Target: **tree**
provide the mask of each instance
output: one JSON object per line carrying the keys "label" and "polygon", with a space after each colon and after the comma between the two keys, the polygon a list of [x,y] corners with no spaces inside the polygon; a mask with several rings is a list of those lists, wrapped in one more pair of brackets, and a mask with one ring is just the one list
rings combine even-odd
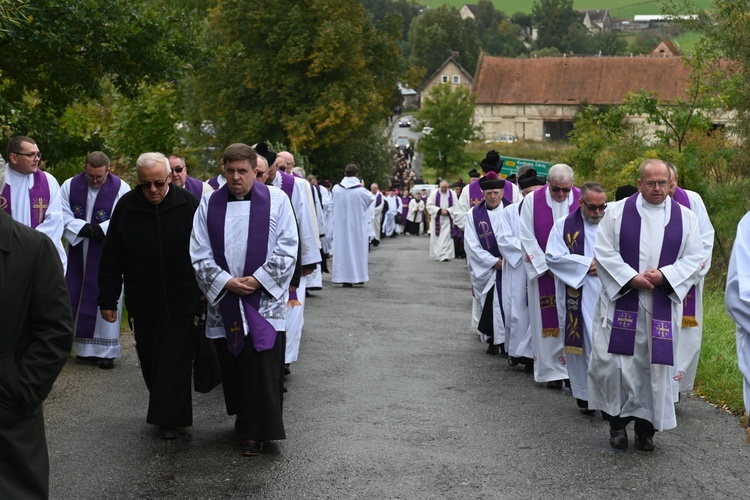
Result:
{"label": "tree", "polygon": [[592,36],[592,47],[595,53],[599,53],[603,56],[627,55],[628,45],[627,40],[614,32],[600,32]]}
{"label": "tree", "polygon": [[495,25],[487,30],[483,33],[482,44],[483,49],[487,54],[495,56],[511,57],[515,57],[525,52],[526,49],[523,43],[518,38],[521,28],[505,19],[499,25]]}
{"label": "tree", "polygon": [[446,178],[451,172],[455,172],[464,167],[467,160],[464,150],[467,141],[473,140],[477,136],[478,130],[472,123],[475,104],[473,95],[470,90],[464,87],[455,87],[449,84],[441,84],[432,88],[429,95],[425,100],[422,109],[416,114],[416,118],[425,126],[432,126],[432,132],[428,135],[423,136],[417,144],[417,148],[423,155],[425,166],[438,170],[441,178]]}
{"label": "tree", "polygon": [[576,12],[573,8],[573,0],[535,0],[532,6],[532,18],[538,29],[538,36],[535,46],[538,49],[552,47],[556,47],[562,52],[567,52],[569,49],[566,37],[568,37],[570,26],[575,23],[582,24]]}
{"label": "tree", "polygon": [[429,9],[413,21],[409,34],[409,39],[411,48],[410,61],[412,65],[426,67],[428,75],[434,73],[454,51],[459,54],[458,60],[469,73],[474,74],[480,51],[480,43],[476,27],[473,21],[469,19],[462,20],[457,9],[443,6],[436,9]]}

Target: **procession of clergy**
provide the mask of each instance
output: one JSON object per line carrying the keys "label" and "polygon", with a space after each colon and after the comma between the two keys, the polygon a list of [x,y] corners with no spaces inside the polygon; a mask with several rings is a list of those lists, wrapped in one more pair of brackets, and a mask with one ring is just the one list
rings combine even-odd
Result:
{"label": "procession of clergy", "polygon": [[[574,171],[567,164],[552,165],[545,180],[532,169],[519,172],[515,183],[500,178],[501,159],[491,150],[481,164],[485,175],[465,188],[458,201],[440,201],[448,214],[444,223],[462,228],[473,294],[472,326],[476,327],[488,353],[506,355],[511,366],[521,365],[536,381],[554,389],[569,387],[582,415],[594,415],[597,409],[610,426],[609,443],[615,449],[629,448],[626,426],[634,420],[635,449],[646,451],[654,450],[653,433],[676,427],[675,405],[682,393],[693,388],[701,345],[703,280],[711,265],[714,230],[699,194],[679,188],[676,167],[654,158],[641,163],[637,185],[618,188],[618,201],[608,203],[604,187],[595,181],[575,185]],[[744,314],[746,330],[750,316],[749,271],[744,267],[745,280],[734,280],[734,286],[742,288],[736,309]],[[745,340],[740,355],[747,381],[750,347]],[[749,262],[745,243],[745,266]]]}

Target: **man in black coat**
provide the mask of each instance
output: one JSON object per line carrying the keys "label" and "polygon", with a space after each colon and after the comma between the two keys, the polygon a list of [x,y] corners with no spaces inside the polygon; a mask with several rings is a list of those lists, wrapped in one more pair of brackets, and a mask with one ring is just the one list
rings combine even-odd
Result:
{"label": "man in black coat", "polygon": [[133,327],[142,373],[150,395],[147,422],[160,427],[159,436],[163,439],[179,438],[178,428],[192,426],[191,380],[194,343],[197,335],[194,323],[201,294],[196,281],[189,253],[189,242],[198,201],[192,193],[171,184],[171,172],[167,158],[160,153],[144,153],[137,160],[138,186],[121,197],[113,213],[102,253],[98,278],[100,291],[98,302],[104,320],[116,322],[117,303],[124,280],[125,304]]}
{"label": "man in black coat", "polygon": [[[73,338],[71,311],[61,263],[54,245],[46,235],[14,221],[7,213],[0,209],[0,306],[3,311],[0,315],[0,498],[47,498],[49,489],[49,465],[42,408],[42,403],[50,391],[71,350]],[[0,158],[0,191],[5,186],[6,167]]]}

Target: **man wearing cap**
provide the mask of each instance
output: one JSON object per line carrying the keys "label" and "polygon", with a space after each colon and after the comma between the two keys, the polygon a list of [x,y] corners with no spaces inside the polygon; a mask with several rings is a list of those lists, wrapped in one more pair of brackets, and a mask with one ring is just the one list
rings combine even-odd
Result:
{"label": "man wearing cap", "polygon": [[550,233],[545,253],[548,266],[556,278],[556,301],[560,334],[563,338],[566,364],[572,391],[581,413],[588,415],[595,413],[588,406],[587,374],[592,342],[592,325],[594,313],[601,287],[594,259],[594,244],[598,227],[607,207],[605,189],[601,184],[594,182],[584,183],[581,189],[580,206],[570,214],[557,220]]}
{"label": "man wearing cap", "polygon": [[[518,227],[521,204],[513,204],[504,208],[502,214],[502,226],[498,244],[503,260],[502,276],[503,284],[503,307],[505,315],[505,345],[511,367],[522,363],[527,373],[533,373],[533,354],[531,342],[531,332],[529,326],[528,298],[526,293],[527,277],[524,262],[525,255],[520,242],[518,231]],[[524,197],[545,186],[545,181],[537,175],[536,170],[529,169],[520,176],[518,186]]]}
{"label": "man wearing cap", "polygon": [[174,153],[167,156],[170,163],[172,179],[172,185],[173,185],[189,190],[198,200],[215,189],[209,184],[192,177],[188,176],[187,168],[183,157]]}
{"label": "man wearing cap", "polygon": [[256,151],[248,145],[237,143],[226,147],[222,159],[228,182],[225,186],[203,198],[196,214],[190,245],[190,254],[199,285],[209,303],[205,334],[214,340],[221,367],[226,410],[229,415],[236,415],[235,430],[243,439],[242,456],[254,456],[262,452],[264,441],[286,439],[282,416],[282,383],[285,343],[285,310],[289,286],[296,263],[299,243],[296,223],[289,197],[278,189],[254,180],[258,157]]}
{"label": "man wearing cap", "polygon": [[524,265],[527,273],[528,283],[527,287],[532,345],[534,353],[534,376],[536,382],[546,383],[550,388],[561,388],[563,383],[568,377],[565,361],[563,339],[559,331],[556,303],[556,290],[554,278],[546,263],[545,254],[549,234],[556,220],[576,210],[579,204],[580,191],[573,186],[574,176],[571,167],[565,164],[557,164],[550,167],[546,186],[534,192],[532,196],[526,199],[521,210],[519,222],[519,236],[525,256]]}
{"label": "man wearing cap", "polygon": [[467,215],[464,243],[474,296],[479,298],[482,307],[478,328],[481,340],[488,345],[487,354],[496,354],[500,351],[504,352],[505,322],[502,304],[502,271],[503,260],[497,243],[501,233],[502,215],[503,208],[509,204],[503,197],[504,180],[500,179],[495,172],[490,172],[479,181],[485,199],[472,208]]}
{"label": "man wearing cap", "polygon": [[704,257],[698,220],[694,213],[668,197],[670,170],[661,160],[649,159],[640,164],[638,184],[640,193],[609,207],[599,227],[594,250],[597,273],[601,282],[601,292],[593,323],[593,345],[588,374],[589,407],[610,414],[610,445],[617,450],[629,447],[626,426],[635,419],[636,449],[652,452],[654,432],[677,427],[673,396],[673,371],[675,348],[681,334],[683,300],[694,283]]}
{"label": "man wearing cap", "polygon": [[97,363],[101,369],[114,368],[114,359],[121,356],[120,334],[122,303],[118,301],[116,322],[109,323],[101,317],[97,304],[99,290],[97,279],[104,242],[115,205],[124,194],[130,191],[129,185],[111,172],[109,159],[102,151],[94,151],[87,156],[82,173],[62,183],[61,198],[65,229],[64,233],[68,249],[68,265],[66,277],[75,325],[74,354],[82,361]]}
{"label": "man wearing cap", "polygon": [[439,185],[439,189],[433,191],[430,195],[426,204],[426,209],[430,216],[433,222],[429,230],[430,236],[430,257],[438,261],[446,262],[455,257],[453,242],[452,243],[453,214],[457,199],[454,192],[449,189],[449,183],[443,179]]}

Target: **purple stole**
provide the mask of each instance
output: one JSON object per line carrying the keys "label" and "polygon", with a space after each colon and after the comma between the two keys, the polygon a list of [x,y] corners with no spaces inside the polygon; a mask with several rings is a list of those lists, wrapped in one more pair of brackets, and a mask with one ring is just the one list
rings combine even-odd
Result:
{"label": "purple stole", "polygon": [[[72,308],[73,317],[77,319],[75,337],[90,339],[94,337],[97,314],[97,299],[99,292],[97,275],[104,243],[89,238],[88,250],[86,254],[86,263],[84,269],[84,242],[69,247],[69,255],[66,276],[66,281]],[[91,225],[98,225],[110,219],[121,185],[121,179],[110,173],[97,194],[94,204]],[[69,197],[69,203],[75,219],[86,220],[88,191],[89,187],[84,173],[80,173],[71,179]]]}
{"label": "purple stole", "polygon": [[[582,292],[582,287],[577,290],[565,285],[565,328],[564,349],[566,353],[582,355],[584,342],[583,337]],[[585,226],[579,206],[576,210],[566,217],[564,224],[564,241],[571,254],[584,255],[585,239]]]}
{"label": "purple stole", "polygon": [[[559,333],[559,320],[557,315],[555,279],[546,273],[538,278],[539,294],[539,301],[541,310],[542,330],[542,337],[557,337]],[[534,212],[534,233],[540,248],[545,252],[550,232],[554,224],[554,217],[551,207],[547,204],[546,195],[549,185],[533,192]],[[576,210],[580,196],[580,189],[573,187],[574,200],[570,207],[571,212]]]}
{"label": "purple stole", "polygon": [[[696,317],[696,287],[694,284],[688,292],[683,302],[683,310],[682,327],[695,327],[699,326]],[[674,200],[681,205],[689,209],[691,208],[689,198],[686,191],[680,187],[676,187],[675,193],[673,197]]]}
{"label": "purple stole", "polygon": [[373,206],[377,207],[381,205],[382,203],[382,198],[383,198],[381,193],[378,193],[375,200],[375,205]]}
{"label": "purple stole", "polygon": [[294,176],[286,173],[279,170],[276,175],[280,175],[281,180],[280,187],[283,192],[287,195],[290,200],[292,200],[292,196],[294,187]]}
{"label": "purple stole", "polygon": [[408,212],[408,205],[410,201],[410,197],[401,197],[402,205],[402,220],[404,224],[406,223]]}
{"label": "purple stole", "polygon": [[[479,204],[483,199],[483,194],[479,183],[479,179],[472,181],[469,185],[469,192],[470,204],[472,207]],[[505,206],[513,202],[513,189],[512,184],[506,180],[503,190],[503,201]]]}
{"label": "purple stole", "polygon": [[219,185],[218,178],[220,176],[215,176],[208,180],[207,182],[214,190],[218,190],[219,189]]}
{"label": "purple stole", "polygon": [[[34,180],[33,185],[29,190],[30,206],[30,227],[35,228],[44,221],[46,209],[49,207],[50,199],[50,193],[48,181],[44,172],[40,168],[32,174]],[[11,193],[10,186],[6,183],[0,195],[0,207],[12,216]]]}
{"label": "purple stole", "polygon": [[[473,221],[480,245],[485,250],[495,257],[500,258],[501,256],[497,242],[486,205],[484,200],[473,208]],[[498,295],[500,305],[501,315],[505,321],[504,312],[502,302],[502,279],[501,269],[495,270],[495,290]]]}
{"label": "purple stole", "polygon": [[[271,349],[275,344],[277,333],[275,329],[259,312],[262,289],[258,289],[250,295],[240,296],[227,291],[219,303],[227,339],[227,346],[232,355],[237,356],[243,349],[245,332],[239,307],[242,306],[254,348],[259,352]],[[255,180],[252,187],[252,197],[249,221],[246,257],[243,275],[250,276],[265,263],[269,236],[270,210],[270,190],[263,184]],[[224,271],[228,272],[228,266],[225,254],[225,221],[229,192],[226,184],[210,197],[207,215],[207,226],[211,245],[215,261]]]}
{"label": "purple stole", "polygon": [[[608,353],[633,356],[634,351],[638,309],[639,290],[632,289],[616,301],[611,335],[608,349]],[[651,364],[673,365],[673,352],[672,339],[673,335],[671,301],[660,287],[654,287],[653,292],[653,318],[651,326],[652,348]],[[641,217],[637,209],[636,202],[639,196],[631,196],[625,201],[619,237],[620,251],[624,262],[638,272],[639,268]],[[683,232],[681,211],[678,203],[670,199],[670,220],[665,228],[658,268],[673,264],[677,259]]]}
{"label": "purple stole", "polygon": [[187,176],[186,177],[185,184],[185,188],[193,194],[200,201],[202,197],[203,191],[203,183],[197,179]]}
{"label": "purple stole", "polygon": [[[435,218],[435,236],[439,236],[440,234],[441,223],[440,222],[441,216],[439,212]],[[436,194],[435,204],[440,210],[441,204],[441,191],[438,190]],[[453,199],[454,195],[452,191],[448,190],[448,208],[453,207]],[[450,222],[451,232],[453,228],[453,221],[452,216],[448,215]]]}

